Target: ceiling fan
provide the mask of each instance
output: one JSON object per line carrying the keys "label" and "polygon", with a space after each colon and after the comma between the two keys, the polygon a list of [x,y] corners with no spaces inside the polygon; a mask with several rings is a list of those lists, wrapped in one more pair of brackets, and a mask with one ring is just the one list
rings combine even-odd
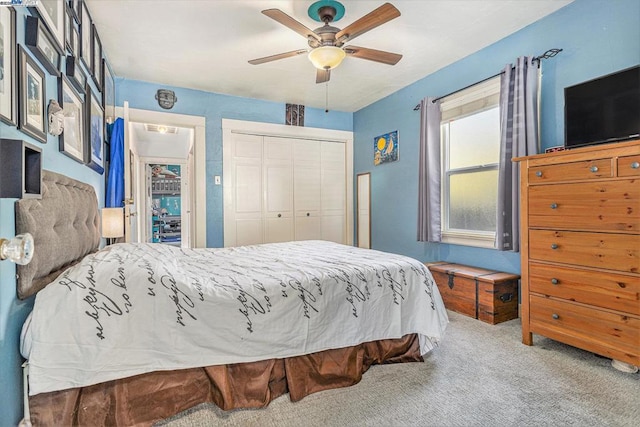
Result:
{"label": "ceiling fan", "polygon": [[298,33],[307,39],[309,46],[313,49],[300,49],[247,61],[251,64],[255,65],[308,53],[309,59],[317,69],[316,83],[323,83],[329,81],[331,70],[339,65],[346,56],[350,56],[391,65],[395,65],[403,56],[395,53],[350,45],[344,46],[348,41],[393,19],[400,16],[400,11],[390,3],[386,3],[341,30],[329,24],[340,19],[344,14],[344,7],[340,2],[333,0],[322,0],[314,3],[309,7],[308,13],[311,18],[325,24],[315,30],[311,30],[301,23],[278,9],[263,9],[262,13]]}

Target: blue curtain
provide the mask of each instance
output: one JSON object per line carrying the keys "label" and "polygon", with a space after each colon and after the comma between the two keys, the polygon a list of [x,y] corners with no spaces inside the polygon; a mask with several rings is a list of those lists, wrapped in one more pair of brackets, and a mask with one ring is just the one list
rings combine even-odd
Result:
{"label": "blue curtain", "polygon": [[110,140],[110,163],[107,185],[105,207],[123,207],[124,193],[124,122],[122,118],[118,118],[114,123],[111,131]]}

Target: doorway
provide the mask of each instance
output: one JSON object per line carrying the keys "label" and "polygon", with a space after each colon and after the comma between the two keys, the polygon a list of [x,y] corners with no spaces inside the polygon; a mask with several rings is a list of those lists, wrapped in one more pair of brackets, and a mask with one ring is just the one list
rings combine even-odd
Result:
{"label": "doorway", "polygon": [[128,108],[128,102],[124,102],[124,106],[116,112],[125,119],[125,132],[125,160],[130,159],[129,165],[125,164],[125,172],[129,168],[130,174],[125,173],[125,188],[131,190],[126,202],[132,213],[126,219],[132,226],[128,241],[137,242],[153,241],[153,214],[152,183],[151,176],[147,177],[147,165],[180,165],[180,247],[206,247],[206,184],[205,121],[204,117],[134,109]]}

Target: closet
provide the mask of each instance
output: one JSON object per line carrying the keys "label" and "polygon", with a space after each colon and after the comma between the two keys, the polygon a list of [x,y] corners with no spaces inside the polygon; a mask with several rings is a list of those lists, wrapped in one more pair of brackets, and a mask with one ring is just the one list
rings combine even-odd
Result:
{"label": "closet", "polygon": [[343,141],[336,141],[238,133],[229,133],[225,139],[224,152],[225,187],[224,192],[224,246],[237,246],[254,244],[317,239],[345,243],[349,241],[347,234],[347,144]]}

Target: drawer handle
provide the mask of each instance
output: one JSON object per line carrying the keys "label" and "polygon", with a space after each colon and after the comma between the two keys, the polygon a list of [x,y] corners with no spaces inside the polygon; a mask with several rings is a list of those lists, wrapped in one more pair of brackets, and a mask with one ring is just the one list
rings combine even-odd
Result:
{"label": "drawer handle", "polygon": [[552,313],[552,318],[556,320],[558,320],[560,316],[558,314],[554,313],[553,315]]}
{"label": "drawer handle", "polygon": [[552,203],[550,206],[551,209],[557,209],[558,206],[557,203]]}
{"label": "drawer handle", "polygon": [[551,249],[553,249],[554,250],[558,248],[558,245],[556,243],[552,243],[551,245]]}
{"label": "drawer handle", "polygon": [[310,213],[306,213],[306,216],[309,217],[310,215]]}
{"label": "drawer handle", "polygon": [[536,171],[535,175],[538,177],[542,177],[543,174],[542,171]]}
{"label": "drawer handle", "polygon": [[279,218],[283,216],[280,214],[277,215],[278,219]]}
{"label": "drawer handle", "polygon": [[636,162],[638,161],[631,163],[631,167],[632,169],[636,169],[640,168],[640,162]]}
{"label": "drawer handle", "polygon": [[558,279],[554,278],[553,279],[552,277],[551,282],[553,285],[557,285],[559,283]]}
{"label": "drawer handle", "polygon": [[590,171],[594,173],[597,172],[599,171],[597,170],[599,170],[597,166],[593,165],[595,166],[592,166],[590,167]]}

